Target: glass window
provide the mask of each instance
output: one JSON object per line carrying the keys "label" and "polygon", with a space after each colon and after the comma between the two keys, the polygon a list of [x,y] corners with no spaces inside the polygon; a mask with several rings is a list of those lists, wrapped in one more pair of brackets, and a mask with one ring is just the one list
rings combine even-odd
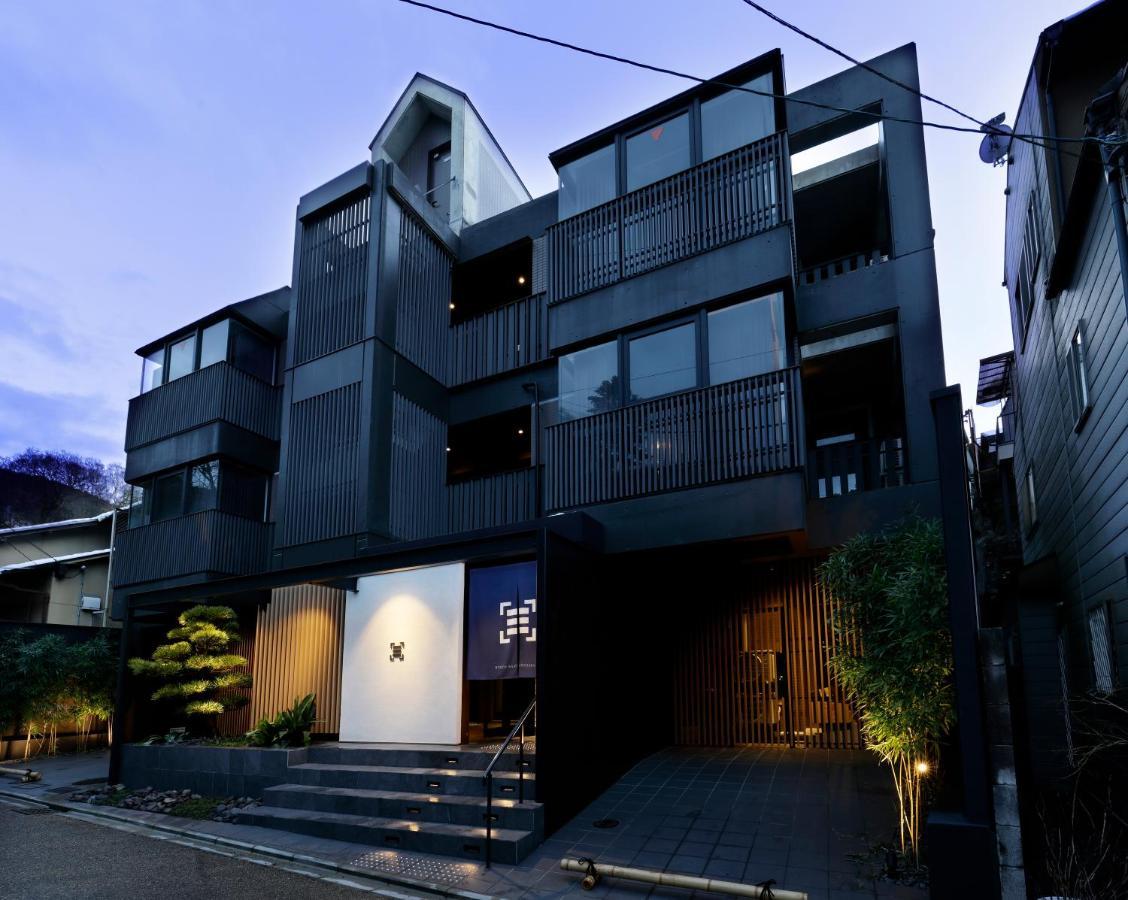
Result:
{"label": "glass window", "polygon": [[232,362],[236,367],[269,383],[273,383],[274,350],[272,345],[245,327],[235,324],[233,330]]}
{"label": "glass window", "polygon": [[1026,519],[1026,530],[1030,530],[1038,523],[1038,516],[1035,477],[1034,469],[1031,467],[1026,471],[1024,492]]}
{"label": "glass window", "polygon": [[201,369],[215,363],[227,361],[229,321],[225,319],[206,328],[202,331],[199,366]]}
{"label": "glass window", "polygon": [[154,486],[152,503],[151,520],[155,522],[181,515],[182,510],[184,473],[182,471],[173,474],[157,478]]}
{"label": "glass window", "polygon": [[148,488],[149,483],[145,482],[141,484],[130,486],[130,501],[128,515],[128,528],[134,528],[146,524],[149,511],[148,505],[151,498],[151,493]]}
{"label": "glass window", "polygon": [[776,293],[708,313],[709,383],[716,384],[783,369],[786,365],[783,295]]}
{"label": "glass window", "polygon": [[611,144],[565,165],[559,169],[558,215],[561,220],[612,200],[616,195],[615,145]]}
{"label": "glass window", "polygon": [[[775,130],[774,99],[740,90],[730,90],[701,104],[702,152],[703,160],[708,160],[772,134]],[[773,89],[773,78],[771,73],[765,73],[742,86],[755,90],[771,93]]]}
{"label": "glass window", "polygon": [[146,392],[158,386],[162,383],[164,360],[164,347],[161,348],[143,359],[143,366],[141,392]]}
{"label": "glass window", "polygon": [[194,371],[196,339],[193,335],[185,339],[172,344],[169,350],[169,367],[167,381],[171,381]]}
{"label": "glass window", "polygon": [[578,418],[614,408],[619,405],[618,346],[615,340],[560,357],[558,366],[559,384],[559,412],[561,420]]}
{"label": "glass window", "polygon": [[264,519],[266,507],[266,495],[268,476],[239,466],[225,465],[223,470],[220,507],[224,512],[260,521]]}
{"label": "glass window", "polygon": [[654,126],[626,140],[626,170],[628,191],[653,183],[675,173],[689,168],[692,164],[688,113],[684,113]]}
{"label": "glass window", "polygon": [[202,464],[194,466],[190,469],[187,502],[187,512],[192,513],[215,508],[218,495],[219,475],[219,466],[218,461],[213,460]]}
{"label": "glass window", "polygon": [[1069,354],[1071,391],[1075,428],[1080,428],[1083,416],[1088,412],[1091,406],[1084,336],[1082,326],[1078,325],[1071,340]]}
{"label": "glass window", "polygon": [[696,328],[692,322],[633,339],[629,341],[630,400],[644,399],[695,387],[697,383]]}
{"label": "glass window", "polygon": [[1089,609],[1088,622],[1094,687],[1097,692],[1106,695],[1112,693],[1114,686],[1114,667],[1107,607],[1103,604]]}

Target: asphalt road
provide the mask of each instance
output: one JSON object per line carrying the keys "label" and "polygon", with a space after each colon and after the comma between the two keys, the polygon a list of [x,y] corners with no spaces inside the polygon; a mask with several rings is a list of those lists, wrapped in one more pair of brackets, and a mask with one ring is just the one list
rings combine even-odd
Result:
{"label": "asphalt road", "polygon": [[[0,898],[57,898],[159,900],[238,898],[242,900],[265,898],[352,898],[378,895],[271,867],[71,818],[58,812],[21,814],[15,805],[0,801]],[[394,896],[407,898],[409,893],[396,888]]]}

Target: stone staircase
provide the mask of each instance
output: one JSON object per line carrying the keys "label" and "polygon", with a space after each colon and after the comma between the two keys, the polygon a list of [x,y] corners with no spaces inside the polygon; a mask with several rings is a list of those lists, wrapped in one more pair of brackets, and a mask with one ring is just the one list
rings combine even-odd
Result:
{"label": "stone staircase", "polygon": [[[287,782],[264,790],[262,806],[240,812],[237,822],[275,828],[312,836],[485,861],[486,809],[484,771],[494,753],[474,748],[415,745],[345,745],[310,746],[304,762],[287,767]],[[535,755],[525,754],[525,802],[518,802],[518,752],[507,752],[494,769],[492,841],[492,860],[516,864],[543,840],[543,806],[531,800],[535,792]]]}

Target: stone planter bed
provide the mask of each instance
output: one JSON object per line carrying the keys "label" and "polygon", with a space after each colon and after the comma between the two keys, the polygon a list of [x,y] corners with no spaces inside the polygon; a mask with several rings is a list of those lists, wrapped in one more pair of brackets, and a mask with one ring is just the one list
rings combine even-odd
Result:
{"label": "stone planter bed", "polygon": [[286,783],[288,766],[306,762],[307,749],[227,747],[200,745],[126,745],[123,749],[121,783],[132,789],[150,787],[162,790],[185,790],[205,796],[218,797],[261,797],[264,788]]}

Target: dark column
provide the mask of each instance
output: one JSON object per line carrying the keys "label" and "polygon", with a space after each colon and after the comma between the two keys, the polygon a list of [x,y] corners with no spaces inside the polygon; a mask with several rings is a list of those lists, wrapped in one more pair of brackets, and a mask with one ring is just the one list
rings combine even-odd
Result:
{"label": "dark column", "polygon": [[112,740],[108,779],[109,783],[115,784],[120,781],[124,742],[132,738],[131,717],[131,703],[128,696],[130,681],[127,664],[136,630],[130,599],[127,595],[122,599],[124,607],[120,641],[119,660],[115,697]]}
{"label": "dark column", "polygon": [[928,815],[925,837],[931,876],[930,894],[934,898],[973,896],[987,899],[999,897],[998,855],[992,823],[992,812],[978,646],[979,616],[964,444],[962,399],[959,386],[952,386],[930,393],[935,428],[954,665],[953,677],[956,694],[957,733],[963,791],[962,810],[955,812],[934,812]]}

